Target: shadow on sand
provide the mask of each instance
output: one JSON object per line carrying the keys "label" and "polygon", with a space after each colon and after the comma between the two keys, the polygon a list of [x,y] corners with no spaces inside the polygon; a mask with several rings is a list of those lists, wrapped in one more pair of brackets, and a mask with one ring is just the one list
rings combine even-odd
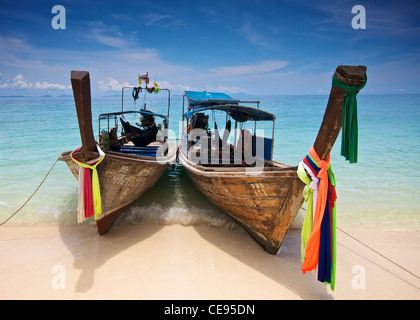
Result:
{"label": "shadow on sand", "polygon": [[115,256],[150,237],[164,227],[160,225],[148,226],[144,229],[140,224],[134,228],[114,227],[105,235],[99,236],[96,230],[96,226],[90,225],[82,225],[77,227],[71,226],[60,226],[60,233],[63,241],[73,256],[75,269],[81,269],[81,274],[76,284],[75,291],[81,293],[86,292],[94,286],[95,270],[100,268]]}
{"label": "shadow on sand", "polygon": [[303,299],[315,299],[328,300],[334,298],[327,291],[326,286],[316,280],[316,275],[311,273],[303,274],[301,270],[300,253],[300,230],[295,229],[289,230],[285,238],[279,253],[276,255],[271,255],[261,248],[244,229],[232,231],[226,231],[222,230],[215,232],[209,228],[205,228],[195,227],[195,229],[202,238],[229,255],[244,264],[278,283]]}
{"label": "shadow on sand", "polygon": [[[309,274],[303,275],[300,269],[300,231],[296,229],[291,229],[286,236],[281,249],[277,255],[268,254],[239,226],[233,230],[220,229],[193,225],[194,229],[199,235],[203,239],[240,262],[280,284],[298,296],[303,299],[333,299],[327,291],[326,286],[316,280],[316,276]],[[162,224],[150,224],[146,226],[139,223],[133,228],[125,228],[123,223],[117,221],[116,225],[106,235],[98,236],[96,226],[84,224],[76,227],[63,224],[59,227],[62,240],[74,257],[74,267],[82,271],[76,285],[75,291],[80,293],[86,292],[94,286],[95,270],[107,263],[113,257],[159,232],[166,225]],[[158,182],[138,200],[132,206],[140,205],[147,206],[159,200],[163,203],[164,208],[168,208],[181,198],[186,207],[203,208],[212,208],[216,211],[221,212],[196,189],[182,167],[175,170],[169,168]],[[225,272],[236,272],[230,269]],[[122,213],[122,221],[125,213]],[[129,206],[126,211],[130,210]]]}

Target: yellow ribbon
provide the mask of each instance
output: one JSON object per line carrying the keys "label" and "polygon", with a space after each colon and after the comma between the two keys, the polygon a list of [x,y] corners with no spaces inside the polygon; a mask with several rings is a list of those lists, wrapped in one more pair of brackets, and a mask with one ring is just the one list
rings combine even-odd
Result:
{"label": "yellow ribbon", "polygon": [[84,168],[88,168],[92,170],[92,192],[94,212],[94,216],[95,220],[97,219],[102,212],[101,201],[100,187],[99,178],[96,167],[104,160],[105,154],[97,144],[97,148],[99,155],[99,157],[88,162],[89,163],[84,163],[77,159],[73,158],[73,153],[81,149],[80,147],[71,153],[71,158],[80,166]]}
{"label": "yellow ribbon", "polygon": [[312,180],[308,177],[306,173],[302,161],[298,167],[297,173],[300,179],[306,184],[302,193],[304,198],[305,202],[307,202],[307,206],[306,213],[301,232],[301,262],[305,261],[305,256],[306,246],[312,230],[313,220],[313,196],[314,190],[310,186]]}

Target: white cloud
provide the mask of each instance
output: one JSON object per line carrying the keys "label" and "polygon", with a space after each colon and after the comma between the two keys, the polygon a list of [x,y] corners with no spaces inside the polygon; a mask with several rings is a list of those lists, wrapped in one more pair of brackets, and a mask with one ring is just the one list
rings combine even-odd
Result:
{"label": "white cloud", "polygon": [[160,22],[165,19],[167,19],[171,18],[171,16],[167,14],[163,14],[151,13],[149,14],[148,14],[144,17],[145,25],[147,26],[151,26]]}
{"label": "white cloud", "polygon": [[237,86],[231,87],[224,86],[220,85],[215,87],[208,85],[205,86],[205,91],[214,92],[221,92],[234,94],[241,93],[247,93],[247,90],[241,88]]}
{"label": "white cloud", "polygon": [[165,88],[175,92],[182,92],[192,90],[192,89],[190,86],[178,83],[179,84],[172,84],[167,81],[158,81],[158,86],[161,88]]}
{"label": "white cloud", "polygon": [[253,45],[260,48],[271,49],[272,49],[273,45],[273,41],[269,37],[267,34],[267,31],[262,31],[258,30],[257,26],[261,25],[255,22],[251,20],[253,19],[248,19],[242,26],[241,30],[246,40]]}
{"label": "white cloud", "polygon": [[42,82],[38,81],[34,83],[24,78],[23,74],[19,74],[15,77],[10,81],[11,80],[9,80],[4,83],[0,83],[0,88],[23,89],[30,89],[45,90],[49,89],[58,90],[64,90],[70,88],[70,86],[67,86],[55,83],[49,83],[45,81]]}
{"label": "white cloud", "polygon": [[[117,80],[111,77],[109,77],[105,80],[101,80],[97,82],[97,83],[99,90],[103,92],[108,91],[121,91],[123,87],[132,86],[134,85],[127,82],[121,83]],[[170,83],[167,81],[157,81],[159,87],[162,88],[171,90],[171,92],[183,92],[187,90],[193,90],[188,85],[180,84],[181,83],[174,84]],[[151,84],[153,87],[153,80],[151,80]]]}
{"label": "white cloud", "polygon": [[110,26],[100,21],[89,23],[90,31],[84,33],[83,36],[91,42],[92,41],[100,43],[116,49],[126,48],[129,47],[132,43],[136,43],[137,39],[135,38],[134,33],[123,33],[118,26]]}
{"label": "white cloud", "polygon": [[99,27],[97,28],[93,28],[90,35],[92,39],[102,44],[115,48],[120,48],[126,46],[126,42],[121,32],[107,28],[103,27]]}
{"label": "white cloud", "polygon": [[101,33],[101,31],[95,30],[92,34],[93,36],[96,40],[97,41],[108,46],[115,48],[120,48],[125,46],[126,44],[125,40],[119,37],[116,37],[108,35]]}
{"label": "white cloud", "polygon": [[146,26],[156,26],[164,29],[175,28],[175,29],[186,25],[186,24],[183,20],[174,18],[173,16],[168,14],[151,13],[146,15],[145,15],[143,19]]}
{"label": "white cloud", "polygon": [[12,86],[13,88],[24,89],[32,88],[33,86],[32,82],[25,80],[22,74],[18,74],[12,81]]}
{"label": "white cloud", "polygon": [[68,87],[64,86],[64,85],[52,83],[48,83],[44,81],[42,83],[38,81],[36,83],[35,81],[34,88],[37,89],[47,89],[62,90],[66,90],[64,89],[70,88],[70,86]]}
{"label": "white cloud", "polygon": [[131,18],[129,14],[117,13],[113,13],[112,15],[111,13],[111,17],[112,17],[117,20],[131,20]]}
{"label": "white cloud", "polygon": [[128,86],[130,86],[131,85],[127,82],[120,84],[119,81],[111,77],[109,77],[105,80],[107,81],[101,80],[97,82],[98,86],[101,91],[121,91],[123,87]]}
{"label": "white cloud", "polygon": [[239,75],[248,75],[266,73],[272,72],[286,67],[289,63],[288,61],[278,60],[264,60],[257,64],[252,65],[234,66],[227,66],[219,67],[209,70],[214,73],[220,75],[232,76]]}
{"label": "white cloud", "polygon": [[12,51],[14,52],[19,51],[26,51],[28,50],[28,46],[26,45],[22,39],[16,38],[9,36],[4,36],[0,35],[0,52],[5,53]]}
{"label": "white cloud", "polygon": [[141,48],[143,49],[129,51],[129,52],[122,53],[121,56],[123,58],[128,62],[135,63],[141,63],[146,61],[148,63],[152,63],[152,62],[157,64],[162,63],[161,58],[159,53],[156,49],[148,48]]}

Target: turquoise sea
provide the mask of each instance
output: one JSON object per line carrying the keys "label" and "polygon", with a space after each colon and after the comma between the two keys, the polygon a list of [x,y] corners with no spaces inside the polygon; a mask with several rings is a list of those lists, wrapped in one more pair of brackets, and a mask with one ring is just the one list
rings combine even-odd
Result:
{"label": "turquoise sea", "polygon": [[[332,162],[337,180],[338,227],[350,229],[407,231],[420,230],[420,173],[418,161],[420,157],[420,95],[369,95],[362,92],[358,96],[359,136],[359,162],[351,165],[340,156],[341,135],[332,150]],[[0,97],[0,221],[4,220],[21,206],[37,187],[55,161],[62,152],[76,149],[80,144],[79,131],[73,97]],[[199,224],[230,228],[236,225],[195,189],[181,166],[169,168],[157,184],[125,211],[118,223],[123,224],[141,223],[182,224],[186,225]],[[254,96],[245,98],[262,101],[259,107],[276,115],[274,160],[297,166],[313,144],[319,128],[328,99],[327,95],[303,96]],[[77,182],[63,162],[58,162],[45,182],[33,198],[7,225],[76,224],[77,196]],[[121,97],[92,97],[93,122],[95,135],[99,132],[97,120],[100,113],[118,111],[121,107]],[[182,95],[171,97],[170,127],[178,139],[182,108]],[[164,113],[166,97],[157,95],[153,102],[160,107],[150,109]],[[302,220],[304,210],[298,215],[297,224]],[[130,100],[128,109],[134,107]]]}

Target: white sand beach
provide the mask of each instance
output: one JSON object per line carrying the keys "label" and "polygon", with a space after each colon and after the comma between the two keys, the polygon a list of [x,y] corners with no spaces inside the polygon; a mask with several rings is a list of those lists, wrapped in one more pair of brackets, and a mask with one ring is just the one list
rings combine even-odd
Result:
{"label": "white sand beach", "polygon": [[[342,232],[338,230],[337,275],[336,288],[334,292],[324,284],[317,281],[314,273],[303,275],[300,269],[300,229],[290,229],[277,256],[267,254],[243,229],[227,230],[203,226],[195,226],[138,224],[134,225],[116,225],[106,236],[98,236],[94,225],[33,227],[19,226],[3,226],[0,230],[0,299],[155,299],[164,300],[197,299],[201,300],[214,299],[254,300],[309,299],[329,300],[334,299],[420,299],[420,265],[419,261],[420,243],[420,232],[391,232],[381,233],[352,231],[351,235],[378,251],[379,255]],[[400,267],[390,262],[381,255],[395,261]]]}

